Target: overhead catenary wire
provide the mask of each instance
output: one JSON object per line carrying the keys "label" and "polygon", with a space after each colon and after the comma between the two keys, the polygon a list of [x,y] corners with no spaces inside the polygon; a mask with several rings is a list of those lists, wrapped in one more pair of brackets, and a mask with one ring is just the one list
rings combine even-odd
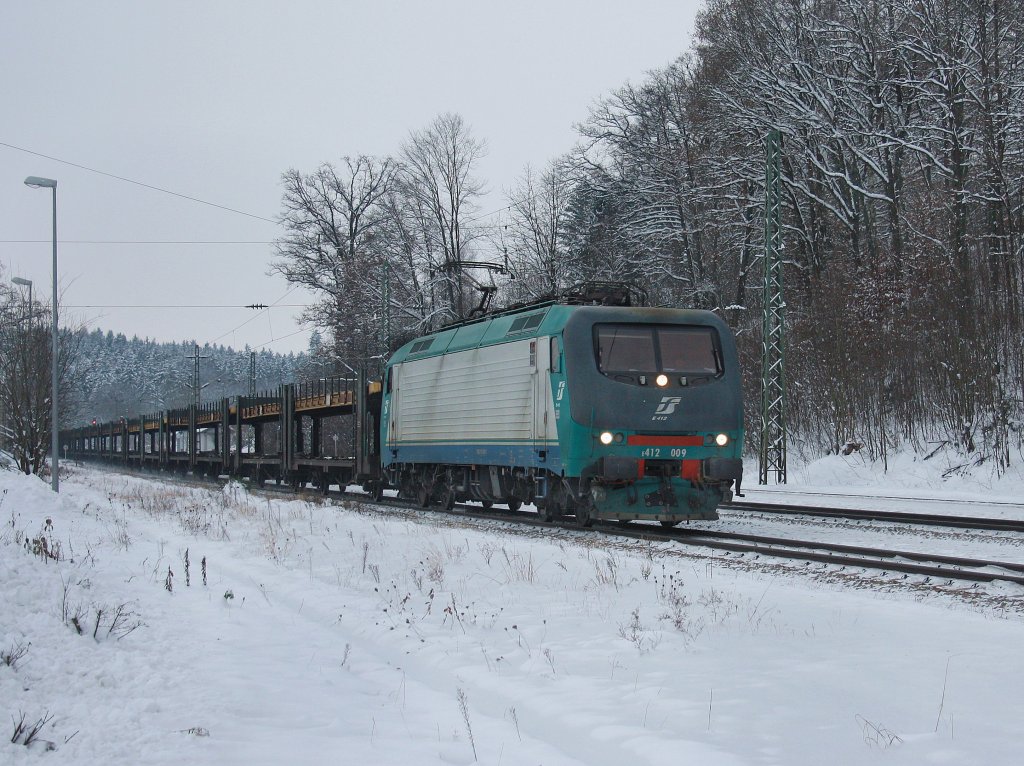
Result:
{"label": "overhead catenary wire", "polygon": [[[6,142],[0,140],[0,145],[11,149],[124,182],[215,208],[277,225],[278,221],[270,218],[209,201],[196,196],[175,191],[134,179],[129,178]],[[128,245],[151,244],[184,245],[207,245],[218,244],[261,245],[274,244],[269,241],[225,241],[117,240],[64,240],[62,244],[124,244]],[[130,305],[68,304],[68,308],[246,308],[241,305],[173,305],[169,304],[147,305]],[[269,316],[270,307],[306,308],[305,304],[284,304],[280,302],[297,289],[297,284],[267,307],[229,331],[209,342],[214,343],[230,335],[265,313]],[[2,240],[3,244],[28,244],[39,242],[35,240]],[[261,347],[308,330],[303,328],[293,333],[264,343]]]}
{"label": "overhead catenary wire", "polygon": [[[69,239],[60,241],[62,245],[74,244],[117,245],[272,245],[274,241],[256,240],[74,240]],[[48,244],[52,240],[26,239],[17,240],[0,240],[0,244]]]}
{"label": "overhead catenary wire", "polygon": [[[252,305],[234,304],[60,304],[64,308],[73,308],[77,309],[88,308],[133,309],[203,309],[214,308],[233,309],[252,308]],[[286,308],[308,308],[309,304],[274,304],[275,307]]]}
{"label": "overhead catenary wire", "polygon": [[93,173],[138,186],[229,212],[274,224],[279,223],[273,219],[209,201],[195,196],[174,191],[161,187],[94,168],[15,145],[0,140],[0,145],[18,151],[46,159]]}
{"label": "overhead catenary wire", "polygon": [[[178,192],[154,185],[108,172],[2,141],[0,145],[5,147],[117,180],[146,188],[166,194],[237,214],[279,225],[279,221],[263,216],[216,203],[191,195]],[[512,204],[465,219],[464,223],[473,223],[512,209]],[[141,242],[115,241],[111,242],[95,241],[77,241],[82,243],[101,244],[190,244],[185,242]],[[10,241],[3,240],[7,243],[28,242],[14,240]]]}
{"label": "overhead catenary wire", "polygon": [[255,346],[253,348],[264,349],[273,344],[302,333],[311,331],[309,327],[304,327],[292,332],[269,340],[261,344]]}
{"label": "overhead catenary wire", "polygon": [[237,326],[210,341],[212,344],[232,334],[246,325],[258,318],[263,314],[269,314],[271,308],[278,307],[285,298],[300,287],[300,285],[295,285],[288,290],[278,299],[265,308],[259,311]]}

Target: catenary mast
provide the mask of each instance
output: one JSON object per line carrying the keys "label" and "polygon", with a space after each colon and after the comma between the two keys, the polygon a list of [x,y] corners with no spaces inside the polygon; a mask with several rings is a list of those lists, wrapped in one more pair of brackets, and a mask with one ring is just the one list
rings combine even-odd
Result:
{"label": "catenary mast", "polygon": [[761,424],[759,459],[759,484],[767,484],[770,475],[774,475],[776,484],[786,484],[786,398],[784,364],[784,314],[780,179],[781,136],[778,130],[770,130],[766,140],[764,237],[764,261],[761,397]]}

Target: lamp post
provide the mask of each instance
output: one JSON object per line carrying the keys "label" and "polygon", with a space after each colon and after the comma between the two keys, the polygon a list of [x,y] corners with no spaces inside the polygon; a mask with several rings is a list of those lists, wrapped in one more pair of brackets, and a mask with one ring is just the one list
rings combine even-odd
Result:
{"label": "lamp post", "polygon": [[29,326],[31,327],[32,322],[31,321],[33,302],[32,297],[33,282],[19,277],[12,277],[12,283],[22,286],[28,286],[28,302]]}
{"label": "lamp post", "polygon": [[52,192],[52,246],[53,250],[52,319],[51,400],[52,407],[51,418],[51,468],[52,478],[51,485],[54,492],[59,492],[58,409],[58,336],[57,293],[57,180],[29,175],[23,183],[32,188],[50,188]]}

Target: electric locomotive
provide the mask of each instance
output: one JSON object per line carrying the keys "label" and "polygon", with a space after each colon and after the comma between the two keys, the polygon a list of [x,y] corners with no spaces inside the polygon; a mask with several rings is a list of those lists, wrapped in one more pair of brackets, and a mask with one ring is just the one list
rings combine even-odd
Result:
{"label": "electric locomotive", "polygon": [[740,374],[734,338],[724,321],[707,311],[632,306],[620,293],[579,291],[569,299],[521,307],[445,328],[407,343],[387,362],[383,384],[379,441],[383,474],[389,484],[424,506],[436,501],[449,507],[462,500],[507,504],[512,510],[532,501],[546,520],[571,513],[585,527],[597,520],[656,520],[668,526],[692,519],[717,519],[717,506],[740,490],[742,475],[743,418]]}

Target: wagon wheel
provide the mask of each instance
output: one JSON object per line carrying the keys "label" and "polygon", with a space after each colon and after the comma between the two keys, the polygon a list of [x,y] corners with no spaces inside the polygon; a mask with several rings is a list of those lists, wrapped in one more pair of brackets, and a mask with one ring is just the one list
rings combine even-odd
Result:
{"label": "wagon wheel", "polygon": [[519,498],[511,497],[505,501],[508,507],[511,512],[515,512],[519,510],[522,506],[522,502]]}
{"label": "wagon wheel", "polygon": [[680,523],[677,521],[663,521],[665,520],[659,522],[663,527],[667,528],[671,528],[676,526]]}
{"label": "wagon wheel", "polygon": [[384,494],[383,489],[383,481],[372,481],[369,486],[369,494],[372,500],[378,502],[383,499]]}
{"label": "wagon wheel", "polygon": [[493,501],[489,500],[484,500],[480,502],[483,508],[483,509],[488,510],[492,508],[493,506]]}

